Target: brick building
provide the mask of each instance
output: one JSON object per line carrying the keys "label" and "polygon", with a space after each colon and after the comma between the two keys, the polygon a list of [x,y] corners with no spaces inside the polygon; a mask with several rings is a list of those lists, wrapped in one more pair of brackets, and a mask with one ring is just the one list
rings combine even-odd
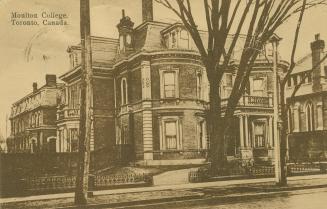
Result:
{"label": "brick building", "polygon": [[[119,33],[119,39],[99,37],[91,37],[92,46],[93,90],[91,149],[95,153],[105,151],[139,164],[152,165],[200,163],[205,162],[209,141],[206,120],[209,88],[205,69],[201,62],[201,58],[193,41],[189,34],[182,24],[178,23],[173,24],[153,21],[152,0],[142,0],[143,23],[135,27],[133,21],[123,11],[122,18],[115,28]],[[250,77],[248,86],[236,109],[232,132],[227,137],[226,153],[229,159],[253,159],[259,161],[270,161],[273,157],[273,114],[272,49],[268,43],[258,58]],[[70,70],[59,77],[66,83],[57,92],[60,96],[57,105],[57,118],[52,120],[54,135],[58,137],[53,141],[53,150],[57,152],[73,152],[77,151],[79,128],[79,104],[81,68],[81,48],[79,44],[68,48],[71,65]],[[237,68],[231,66],[226,72],[221,83],[222,107],[225,108],[236,76]],[[233,62],[237,65],[245,37],[241,36],[233,55]],[[288,64],[280,59],[278,67],[281,72]],[[206,31],[201,31],[201,36],[206,44]],[[12,118],[13,123],[15,116],[16,112]]]}
{"label": "brick building", "polygon": [[[208,105],[208,83],[205,70],[202,64],[200,56],[192,39],[182,24],[178,23],[172,24],[161,22],[153,21],[152,1],[144,0],[142,4],[143,23],[135,27],[131,18],[125,15],[124,11],[121,19],[117,26],[120,38],[116,39],[97,37],[92,37],[93,76],[93,119],[91,149],[95,151],[106,148],[118,151],[119,155],[127,156],[129,160],[142,164],[152,165],[198,163],[204,162],[206,156],[209,137],[206,128],[206,112]],[[272,97],[273,93],[272,74],[272,51],[268,43],[259,57],[251,74],[245,95],[241,98],[235,114],[234,132],[228,135],[226,151],[230,159],[238,158],[262,160],[271,160],[273,156],[273,116]],[[77,138],[79,119],[79,86],[80,72],[80,46],[71,46],[68,50],[71,61],[71,69],[59,78],[66,82],[57,114],[57,131],[59,147],[58,151],[63,152],[76,151]],[[221,93],[225,99],[222,105],[224,109],[232,87],[238,69],[232,68],[228,69],[221,85]],[[234,53],[234,63],[238,61],[239,54],[245,37],[242,37]],[[281,60],[278,65],[280,70],[286,67],[287,63]],[[204,30],[201,35],[204,40],[207,38]]]}
{"label": "brick building", "polygon": [[[98,37],[92,37],[92,47],[93,89],[92,127],[91,150],[98,150],[102,148],[114,146],[115,139],[114,120],[114,89],[113,66],[118,44],[118,40],[114,39]],[[58,146],[58,152],[76,152],[78,145],[80,100],[81,66],[81,59],[80,46],[70,46],[67,51],[68,51],[71,63],[71,69],[59,77],[65,82],[65,86],[62,90],[62,96],[58,106],[57,118],[56,122],[57,126]]]}
{"label": "brick building", "polygon": [[[287,91],[288,95],[288,102],[290,103],[289,116],[289,125],[290,129],[289,142],[289,153],[290,159],[310,159],[327,158],[327,77],[326,79],[327,71],[326,60],[319,65],[319,62],[327,52],[324,51],[325,45],[324,40],[321,40],[319,34],[317,34],[314,41],[310,44],[311,48],[311,52],[298,61],[291,78],[288,82],[288,87]],[[300,83],[304,77],[304,82],[294,97],[291,97],[294,87]]]}
{"label": "brick building", "polygon": [[33,83],[33,92],[19,100],[12,105],[10,118],[11,126],[11,134],[7,140],[7,148],[9,153],[22,152],[34,153],[37,152],[56,152],[56,129],[57,129],[55,121],[57,108],[57,102],[60,97],[60,93],[59,89],[64,85],[56,82],[56,75],[46,75],[46,84],[40,88],[37,87],[37,83]]}

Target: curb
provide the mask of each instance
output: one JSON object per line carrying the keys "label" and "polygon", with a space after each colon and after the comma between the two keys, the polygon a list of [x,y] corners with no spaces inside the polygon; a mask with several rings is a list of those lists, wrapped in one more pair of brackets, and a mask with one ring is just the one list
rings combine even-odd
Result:
{"label": "curb", "polygon": [[141,205],[146,204],[152,204],[166,202],[174,202],[184,200],[194,200],[199,199],[199,200],[203,198],[203,195],[201,194],[197,195],[192,195],[177,197],[171,197],[158,199],[142,200],[126,202],[109,203],[95,204],[81,205],[62,207],[57,207],[57,209],[74,209],[87,208],[91,208],[116,207],[125,207]]}
{"label": "curb", "polygon": [[225,203],[233,201],[233,202],[243,200],[249,198],[257,198],[277,196],[284,192],[287,192],[299,190],[312,189],[327,188],[327,184],[322,185],[312,185],[306,186],[290,187],[274,188],[268,189],[257,187],[251,187],[256,189],[261,190],[253,193],[249,193],[233,195],[218,196],[214,196],[206,197],[205,194],[192,195],[177,197],[172,197],[156,199],[144,200],[125,202],[109,203],[97,204],[93,204],[62,207],[57,207],[60,209],[69,209],[90,208],[100,208],[107,207],[111,208],[124,207],[132,207],[144,205],[148,205],[162,203],[162,204],[167,203],[165,204],[180,202],[189,201],[208,202],[206,201],[214,202]]}

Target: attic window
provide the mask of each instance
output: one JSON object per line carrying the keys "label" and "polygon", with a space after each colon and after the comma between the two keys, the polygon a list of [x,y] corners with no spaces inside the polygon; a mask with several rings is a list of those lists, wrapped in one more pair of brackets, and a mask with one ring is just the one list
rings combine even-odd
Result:
{"label": "attic window", "polygon": [[172,42],[170,43],[172,43],[171,46],[172,48],[176,48],[177,46],[176,32],[172,32],[171,34],[171,38]]}
{"label": "attic window", "polygon": [[187,31],[183,30],[181,30],[180,35],[180,46],[183,48],[188,49],[189,47],[189,39]]}

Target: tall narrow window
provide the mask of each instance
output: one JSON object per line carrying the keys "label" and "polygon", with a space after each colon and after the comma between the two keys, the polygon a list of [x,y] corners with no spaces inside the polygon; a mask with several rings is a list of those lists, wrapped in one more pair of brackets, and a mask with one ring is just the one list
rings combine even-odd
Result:
{"label": "tall narrow window", "polygon": [[253,82],[253,94],[256,96],[263,96],[264,84],[264,80],[262,79],[254,79]]}
{"label": "tall narrow window", "polygon": [[227,99],[230,95],[232,90],[233,81],[233,77],[232,74],[226,74],[225,80],[226,84],[225,89],[225,95]]}
{"label": "tall narrow window", "polygon": [[202,76],[199,72],[197,75],[197,99],[202,99]]}
{"label": "tall narrow window", "polygon": [[288,88],[289,87],[293,86],[292,85],[292,81],[290,77],[287,81]]}
{"label": "tall narrow window", "polygon": [[307,72],[308,76],[307,74],[308,83],[311,83],[312,81],[312,71]]}
{"label": "tall narrow window", "polygon": [[164,97],[167,98],[174,98],[175,96],[176,87],[175,82],[175,72],[165,72],[164,75]]}
{"label": "tall narrow window", "polygon": [[171,39],[172,43],[171,46],[172,48],[176,48],[177,46],[176,32],[172,32],[171,35]]}
{"label": "tall narrow window", "polygon": [[126,78],[122,78],[121,83],[121,99],[122,105],[123,105],[127,104],[128,100],[127,101],[128,96],[127,91],[127,83]]}
{"label": "tall narrow window", "polygon": [[307,104],[306,109],[306,119],[307,131],[313,131],[314,129],[314,116],[313,107],[312,103],[308,103],[310,104]]}
{"label": "tall narrow window", "polygon": [[71,148],[71,152],[77,152],[78,150],[78,130],[77,128],[68,129],[70,130],[70,140]]}
{"label": "tall narrow window", "polygon": [[128,144],[128,131],[127,126],[123,126],[121,129],[121,139],[120,144]]}
{"label": "tall narrow window", "polygon": [[199,124],[199,149],[206,149],[206,130],[205,121],[200,121]]}
{"label": "tall narrow window", "polygon": [[294,75],[293,78],[293,83],[295,87],[298,83],[297,75]]}
{"label": "tall narrow window", "polygon": [[165,140],[166,148],[169,150],[173,149],[177,149],[177,132],[176,121],[168,121],[170,122],[165,122]]}
{"label": "tall narrow window", "polygon": [[255,123],[254,130],[254,143],[255,147],[264,147],[265,145],[265,124],[263,123]]}

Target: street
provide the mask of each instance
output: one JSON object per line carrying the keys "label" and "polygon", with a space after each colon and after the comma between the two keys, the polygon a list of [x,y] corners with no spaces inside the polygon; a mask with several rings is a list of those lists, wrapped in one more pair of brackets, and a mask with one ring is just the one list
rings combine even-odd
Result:
{"label": "street", "polygon": [[322,209],[327,207],[327,203],[326,199],[327,195],[327,188],[323,188],[319,189],[311,189],[294,191],[286,192],[280,192],[272,194],[268,197],[258,197],[258,196],[251,198],[235,198],[235,200],[226,202],[226,201],[223,202],[212,197],[206,198],[207,199],[194,200],[180,201],[174,202],[134,206],[121,208],[140,208],[145,209],[149,208],[164,209],[168,208],[185,209],[214,209],[262,209],[260,208],[269,209]]}

